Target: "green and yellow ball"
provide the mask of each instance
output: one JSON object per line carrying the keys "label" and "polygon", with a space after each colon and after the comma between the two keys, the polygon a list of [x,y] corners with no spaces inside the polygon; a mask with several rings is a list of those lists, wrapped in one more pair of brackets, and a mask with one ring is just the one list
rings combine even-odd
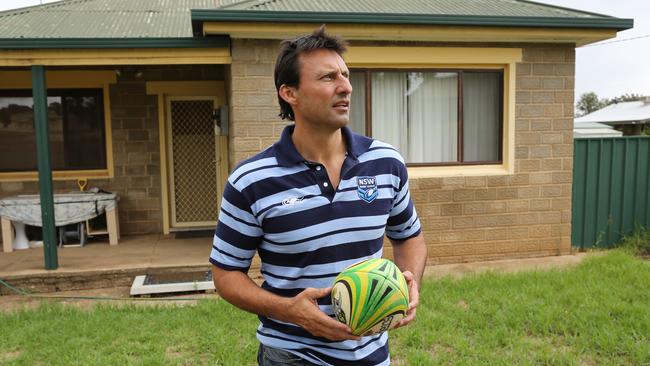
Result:
{"label": "green and yellow ball", "polygon": [[408,309],[409,302],[408,287],[403,275],[397,266],[389,260],[381,258],[364,260],[347,268],[336,277],[331,293],[332,305],[337,319],[350,327],[353,334],[364,336],[380,333],[389,330],[398,323],[405,315]]}

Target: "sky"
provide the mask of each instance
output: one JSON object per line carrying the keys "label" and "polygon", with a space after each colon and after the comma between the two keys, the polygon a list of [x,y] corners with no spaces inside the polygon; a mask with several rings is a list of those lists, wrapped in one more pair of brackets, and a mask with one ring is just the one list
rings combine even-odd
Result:
{"label": "sky", "polygon": [[[594,91],[600,98],[611,98],[628,93],[633,93],[650,96],[650,67],[647,66],[650,59],[650,0],[535,0],[538,2],[608,15],[617,17],[634,19],[634,28],[618,33],[616,38],[590,45],[581,47],[576,50],[576,101],[582,93]],[[4,10],[53,2],[53,0],[0,0],[0,11]]]}

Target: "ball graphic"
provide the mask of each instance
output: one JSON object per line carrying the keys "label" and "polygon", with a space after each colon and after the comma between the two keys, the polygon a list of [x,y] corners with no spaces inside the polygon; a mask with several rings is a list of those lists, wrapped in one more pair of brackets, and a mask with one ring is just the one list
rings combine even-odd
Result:
{"label": "ball graphic", "polygon": [[350,327],[353,334],[364,336],[380,333],[389,330],[398,323],[405,315],[409,305],[408,287],[403,275],[397,266],[389,260],[381,258],[376,258],[362,261],[348,267],[337,276],[332,287],[331,298],[336,318]]}

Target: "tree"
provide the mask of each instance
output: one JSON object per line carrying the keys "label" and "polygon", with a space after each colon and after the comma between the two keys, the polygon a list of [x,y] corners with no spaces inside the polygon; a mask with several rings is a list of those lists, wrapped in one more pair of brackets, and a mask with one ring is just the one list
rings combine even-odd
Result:
{"label": "tree", "polygon": [[575,114],[579,117],[593,112],[605,106],[604,102],[600,100],[595,92],[588,92],[581,95],[579,100],[576,105],[577,113]]}

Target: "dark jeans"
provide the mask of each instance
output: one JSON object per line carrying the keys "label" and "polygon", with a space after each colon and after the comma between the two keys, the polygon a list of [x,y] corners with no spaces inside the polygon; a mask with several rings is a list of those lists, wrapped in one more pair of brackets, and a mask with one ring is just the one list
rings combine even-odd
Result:
{"label": "dark jeans", "polygon": [[316,365],[301,358],[296,355],[284,350],[273,348],[260,344],[257,358],[259,366],[307,366]]}

